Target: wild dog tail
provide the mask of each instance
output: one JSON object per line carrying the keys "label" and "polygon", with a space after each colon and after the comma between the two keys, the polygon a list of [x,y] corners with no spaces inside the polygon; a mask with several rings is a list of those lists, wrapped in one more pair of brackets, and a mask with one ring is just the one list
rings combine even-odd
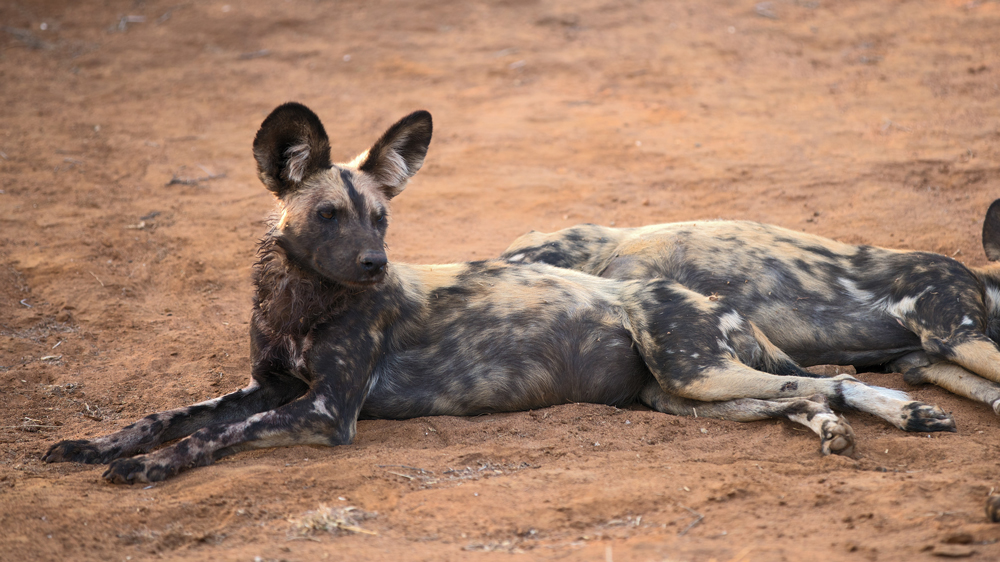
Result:
{"label": "wild dog tail", "polygon": [[803,369],[783,351],[772,343],[762,331],[752,322],[747,320],[751,333],[760,346],[760,355],[754,358],[756,364],[747,364],[760,371],[783,376],[795,376],[813,378],[824,378],[820,375],[817,375]]}

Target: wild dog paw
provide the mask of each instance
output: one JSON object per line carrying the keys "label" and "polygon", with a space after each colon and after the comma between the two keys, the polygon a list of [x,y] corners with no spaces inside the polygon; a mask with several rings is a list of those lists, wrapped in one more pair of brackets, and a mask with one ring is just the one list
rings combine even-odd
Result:
{"label": "wild dog paw", "polygon": [[986,514],[989,521],[996,523],[1000,523],[1000,496],[988,496],[986,503]]}
{"label": "wild dog paw", "polygon": [[846,456],[853,456],[856,442],[854,433],[852,428],[843,417],[839,417],[836,421],[830,420],[825,422],[822,427],[821,444],[821,451],[823,455],[835,454]]}
{"label": "wild dog paw", "polygon": [[903,407],[902,417],[904,430],[915,432],[957,431],[953,416],[936,406],[919,402],[912,402]]}
{"label": "wild dog paw", "polygon": [[103,446],[93,441],[83,440],[64,440],[55,444],[43,455],[42,460],[49,463],[58,462],[75,462],[91,464],[105,464],[121,455],[121,448]]}
{"label": "wild dog paw", "polygon": [[108,483],[119,484],[148,483],[161,481],[178,473],[180,469],[171,463],[157,460],[153,455],[141,455],[136,457],[114,460],[102,476]]}

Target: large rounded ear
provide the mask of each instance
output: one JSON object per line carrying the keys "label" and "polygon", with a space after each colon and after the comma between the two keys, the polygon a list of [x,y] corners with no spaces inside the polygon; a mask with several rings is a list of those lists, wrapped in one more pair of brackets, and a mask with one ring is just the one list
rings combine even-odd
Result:
{"label": "large rounded ear", "polygon": [[331,168],[329,138],[320,120],[312,111],[302,104],[291,102],[282,105],[273,110],[263,122],[254,140],[253,150],[258,166],[258,176],[267,188],[280,198],[300,187],[303,180],[319,170]]}
{"label": "large rounded ear", "polygon": [[360,162],[358,169],[371,175],[380,185],[386,196],[391,199],[401,192],[410,178],[421,168],[428,149],[432,134],[432,120],[430,112],[419,110],[405,117],[390,127],[365,154],[360,155],[354,162]]}
{"label": "large rounded ear", "polygon": [[986,214],[983,227],[982,240],[983,245],[986,256],[991,261],[1000,261],[1000,199],[996,199],[990,206]]}

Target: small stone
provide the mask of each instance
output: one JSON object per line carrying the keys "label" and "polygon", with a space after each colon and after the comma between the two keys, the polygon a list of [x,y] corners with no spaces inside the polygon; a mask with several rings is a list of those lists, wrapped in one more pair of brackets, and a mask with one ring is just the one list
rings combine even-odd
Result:
{"label": "small stone", "polygon": [[947,544],[954,544],[967,545],[973,543],[974,539],[972,535],[968,533],[956,533],[948,536],[941,541],[942,543]]}
{"label": "small stone", "polygon": [[972,556],[976,551],[970,547],[965,545],[943,544],[936,545],[930,553],[935,556],[949,558],[962,558]]}

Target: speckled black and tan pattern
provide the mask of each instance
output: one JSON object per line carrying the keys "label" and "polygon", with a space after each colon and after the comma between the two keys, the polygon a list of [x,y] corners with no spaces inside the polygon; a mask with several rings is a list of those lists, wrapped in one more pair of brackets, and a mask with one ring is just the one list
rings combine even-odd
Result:
{"label": "speckled black and tan pattern", "polygon": [[[431,135],[431,115],[419,111],[394,124],[369,150],[347,165],[329,163],[328,140],[318,118],[304,106],[286,103],[266,118],[253,146],[262,181],[279,199],[273,226],[261,243],[254,271],[255,297],[251,324],[252,382],[247,388],[215,400],[149,416],[111,436],[58,443],[46,454],[47,461],[111,462],[104,478],[117,483],[156,481],[241,450],[297,444],[340,445],[353,440],[357,419],[473,414],[530,409],[575,401],[623,405],[641,400],[664,412],[701,409],[702,415],[738,419],[784,417],[811,428],[820,438],[823,453],[849,453],[855,446],[850,425],[830,412],[826,402],[848,405],[875,397],[898,408],[915,404],[901,393],[866,386],[850,378],[826,379],[809,376],[728,303],[662,279],[612,280],[543,264],[514,264],[502,260],[443,265],[390,264],[383,252],[389,202],[421,166]],[[166,441],[183,437],[176,444],[151,452]]]}
{"label": "speckled black and tan pattern", "polygon": [[[1000,413],[1000,353],[995,342],[1000,334],[1000,265],[972,268],[939,254],[851,245],[770,225],[739,221],[705,221],[619,229],[584,224],[553,233],[530,232],[517,240],[501,256],[512,263],[546,263],[615,279],[669,278],[699,293],[713,295],[745,315],[777,346],[801,365],[840,364],[866,368],[883,368],[903,372],[909,383],[935,383],[953,392],[986,403]],[[982,239],[990,260],[1000,259],[1000,200],[988,209]]]}

